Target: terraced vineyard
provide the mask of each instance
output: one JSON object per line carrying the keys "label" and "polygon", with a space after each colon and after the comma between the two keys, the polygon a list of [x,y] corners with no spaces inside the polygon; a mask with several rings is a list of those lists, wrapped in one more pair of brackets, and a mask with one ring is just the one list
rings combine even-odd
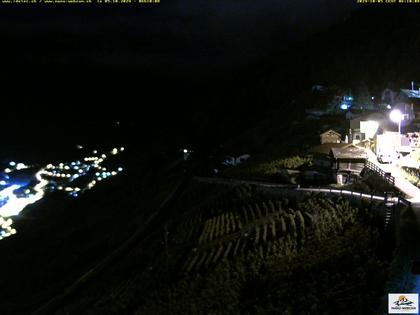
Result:
{"label": "terraced vineyard", "polygon": [[[388,262],[378,255],[381,247],[392,252],[392,246],[382,244],[380,215],[381,210],[376,202],[352,201],[339,197],[329,198],[324,195],[310,193],[306,195],[290,194],[245,185],[235,186],[223,186],[224,191],[217,191],[204,202],[188,204],[187,200],[201,200],[200,194],[205,194],[210,187],[206,185],[196,186],[179,202],[186,205],[187,210],[167,227],[172,228],[168,242],[169,256],[174,259],[166,274],[171,276],[172,280],[163,290],[158,286],[164,278],[156,276],[153,282],[157,288],[143,298],[144,304],[137,310],[137,314],[199,314],[203,313],[220,314],[322,314],[332,308],[337,315],[348,309],[349,313],[356,314],[361,305],[373,311],[386,279]],[[348,300],[348,296],[360,294],[376,302],[366,305],[362,301],[356,307],[353,300]],[[164,274],[165,269],[161,268],[160,274]],[[365,269],[373,272],[362,273]]]}
{"label": "terraced vineyard", "polygon": [[245,185],[237,188],[221,198],[217,198],[201,208],[196,209],[195,213],[189,213],[176,233],[176,241],[190,247],[188,256],[183,264],[182,269],[188,273],[203,271],[223,260],[246,256],[252,251],[262,258],[272,254],[288,255],[313,242],[342,231],[345,225],[353,223],[358,212],[346,200],[339,198],[332,200],[320,196],[310,195],[300,202],[291,202],[285,198],[265,200],[253,193],[251,187]]}
{"label": "terraced vineyard", "polygon": [[[371,314],[386,280],[388,262],[378,255],[378,246],[381,242],[379,223],[374,215],[377,203],[350,203],[345,199],[338,197],[330,199],[323,195],[312,194],[302,195],[273,193],[273,191],[245,185],[227,186],[195,183],[182,195],[176,206],[179,212],[174,213],[171,221],[166,222],[163,231],[155,231],[158,239],[148,253],[142,247],[131,256],[130,264],[135,266],[149,259],[150,263],[142,272],[127,275],[126,280],[98,302],[98,309],[107,314],[111,301],[116,314],[247,314],[325,314],[327,310],[333,309],[335,314],[343,314],[343,309],[349,309],[348,314],[356,314],[361,306],[368,307]],[[368,304],[355,304],[347,296],[368,296]],[[392,251],[389,241],[382,248]]]}

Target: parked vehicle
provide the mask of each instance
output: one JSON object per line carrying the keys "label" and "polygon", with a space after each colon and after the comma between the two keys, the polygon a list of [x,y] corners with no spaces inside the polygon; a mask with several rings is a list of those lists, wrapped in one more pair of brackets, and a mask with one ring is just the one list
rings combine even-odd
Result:
{"label": "parked vehicle", "polygon": [[385,164],[389,164],[392,163],[393,159],[393,155],[391,154],[379,154],[377,158],[379,163]]}

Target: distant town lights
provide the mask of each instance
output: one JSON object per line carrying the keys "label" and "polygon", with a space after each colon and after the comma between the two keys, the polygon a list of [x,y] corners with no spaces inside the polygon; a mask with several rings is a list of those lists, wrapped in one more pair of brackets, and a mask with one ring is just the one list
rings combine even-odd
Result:
{"label": "distant town lights", "polygon": [[[49,164],[39,170],[35,175],[36,182],[31,183],[23,190],[19,189],[21,185],[12,185],[9,181],[10,177],[4,173],[11,173],[17,170],[28,168],[34,166],[28,166],[23,163],[18,163],[12,160],[8,164],[9,167],[4,169],[3,174],[3,180],[0,180],[0,197],[5,203],[0,205],[0,240],[16,233],[16,230],[11,227],[12,220],[5,221],[4,217],[12,216],[19,214],[22,209],[28,205],[42,199],[46,192],[51,192],[55,190],[64,191],[73,197],[78,197],[78,192],[82,193],[88,189],[92,188],[100,181],[106,181],[106,178],[116,175],[124,169],[120,166],[115,170],[109,170],[99,164],[103,162],[109,157],[105,154],[97,154],[98,152],[94,149],[95,156],[85,156],[83,159],[65,163],[53,164]],[[75,187],[71,183],[76,179],[83,176],[91,177],[92,175],[96,177],[82,187]],[[113,156],[124,150],[123,146],[120,148],[116,147],[111,150]],[[89,171],[96,169],[93,173]]]}
{"label": "distant town lights", "polygon": [[16,165],[16,169],[19,170],[28,168],[28,166],[23,163],[19,163]]}

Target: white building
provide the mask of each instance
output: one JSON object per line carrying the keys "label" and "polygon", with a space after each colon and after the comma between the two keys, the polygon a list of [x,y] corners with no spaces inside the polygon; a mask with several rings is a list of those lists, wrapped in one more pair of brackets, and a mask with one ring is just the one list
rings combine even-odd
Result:
{"label": "white building", "polygon": [[384,155],[388,155],[392,156],[398,153],[410,153],[412,150],[409,139],[406,135],[400,134],[397,132],[390,132],[388,131],[382,134],[376,136],[376,155],[379,156]]}
{"label": "white building", "polygon": [[378,120],[380,119],[375,120],[370,117],[360,117],[350,120],[349,141],[354,144],[357,144],[365,140],[371,139],[375,138],[375,136],[378,130],[379,126]]}

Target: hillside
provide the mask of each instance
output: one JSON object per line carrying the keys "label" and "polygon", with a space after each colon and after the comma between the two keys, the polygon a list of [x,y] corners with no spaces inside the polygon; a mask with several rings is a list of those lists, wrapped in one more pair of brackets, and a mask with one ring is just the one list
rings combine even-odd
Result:
{"label": "hillside", "polygon": [[381,225],[378,205],[369,204],[355,205],[341,199],[329,200],[319,196],[306,196],[298,198],[248,186],[231,187],[192,183],[177,204],[177,216],[165,222],[155,235],[159,239],[160,245],[153,245],[153,239],[131,249],[126,256],[110,266],[93,282],[89,283],[67,299],[65,305],[55,314],[199,314],[203,312],[217,314],[259,314],[285,312],[291,314],[306,312],[353,314],[362,307],[374,312],[378,307],[385,283],[392,249],[385,245]]}

